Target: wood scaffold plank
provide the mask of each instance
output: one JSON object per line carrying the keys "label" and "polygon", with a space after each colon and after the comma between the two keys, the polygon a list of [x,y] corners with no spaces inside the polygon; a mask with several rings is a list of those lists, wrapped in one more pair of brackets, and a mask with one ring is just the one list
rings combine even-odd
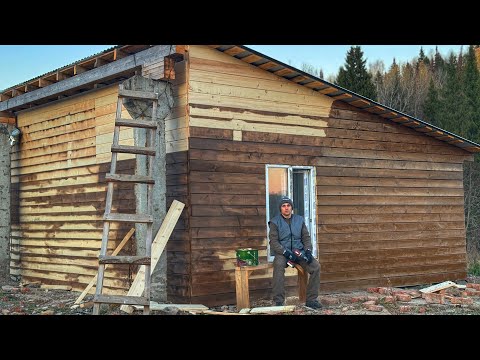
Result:
{"label": "wood scaffold plank", "polygon": [[[151,264],[150,271],[153,272],[162,254],[168,240],[185,206],[185,204],[176,200],[174,200],[171,205],[159,230],[152,244],[151,259]],[[145,285],[145,266],[142,265],[136,275],[131,287],[126,296],[142,296]],[[133,307],[129,305],[123,305],[119,308],[124,312],[131,313],[134,311]]]}

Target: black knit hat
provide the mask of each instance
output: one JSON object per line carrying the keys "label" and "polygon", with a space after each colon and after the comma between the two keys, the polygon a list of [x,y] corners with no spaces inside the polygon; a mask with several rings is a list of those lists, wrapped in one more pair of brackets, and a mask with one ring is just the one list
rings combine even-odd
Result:
{"label": "black knit hat", "polygon": [[279,203],[279,209],[281,209],[281,206],[285,203],[289,203],[293,209],[293,204],[292,200],[288,197],[287,196],[283,196],[280,200]]}

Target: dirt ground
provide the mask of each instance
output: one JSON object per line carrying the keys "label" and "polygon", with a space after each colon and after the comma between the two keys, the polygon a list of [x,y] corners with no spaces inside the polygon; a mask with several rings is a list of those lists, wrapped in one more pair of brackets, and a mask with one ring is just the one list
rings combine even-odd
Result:
{"label": "dirt ground", "polygon": [[[473,288],[468,295],[461,290],[454,287],[447,289],[443,292],[448,300],[443,303],[433,303],[427,299],[422,298],[418,290],[430,285],[400,288],[372,288],[366,291],[345,292],[319,295],[319,300],[323,305],[323,309],[315,310],[306,307],[298,302],[298,297],[287,297],[286,305],[296,305],[293,312],[278,312],[274,314],[293,315],[480,315],[480,297]],[[43,289],[37,284],[29,284],[23,285],[7,277],[0,277],[0,315],[92,315],[92,295],[87,295],[82,305],[75,308],[71,308],[80,292],[74,291]],[[209,308],[208,313],[212,315],[228,314],[233,315],[239,313],[233,304]],[[189,315],[196,316],[205,314],[183,311],[173,306],[160,311],[151,311],[155,315]],[[129,315],[119,310],[119,305],[102,305],[101,314],[112,315]],[[270,299],[252,301],[251,307],[265,307],[274,305]],[[471,284],[480,284],[480,277],[469,277],[465,281],[456,283]],[[411,299],[398,300],[398,293],[412,294]],[[452,296],[454,299],[469,298],[468,303],[453,303]],[[140,310],[133,314],[141,314]]]}

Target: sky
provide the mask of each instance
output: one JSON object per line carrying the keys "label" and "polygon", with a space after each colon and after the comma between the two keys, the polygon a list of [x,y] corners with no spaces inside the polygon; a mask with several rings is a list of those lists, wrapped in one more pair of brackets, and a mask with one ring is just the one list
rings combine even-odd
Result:
{"label": "sky", "polygon": [[[109,48],[114,45],[0,45],[0,91],[46,73]],[[351,45],[245,45],[251,48],[273,58],[298,68],[304,63],[323,69],[325,80],[330,75],[337,73],[340,66],[344,64],[346,53]],[[435,45],[360,45],[368,64],[377,60],[383,60],[387,68],[394,58],[399,62],[407,61],[418,55],[421,46],[427,55],[435,50]],[[438,45],[441,54],[447,56],[450,50],[459,53],[461,45]]]}

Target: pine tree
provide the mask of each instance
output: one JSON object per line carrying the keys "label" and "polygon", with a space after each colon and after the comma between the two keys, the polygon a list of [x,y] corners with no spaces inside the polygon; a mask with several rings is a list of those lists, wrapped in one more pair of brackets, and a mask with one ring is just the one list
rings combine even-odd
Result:
{"label": "pine tree", "polygon": [[475,141],[479,141],[480,109],[480,76],[477,64],[474,46],[471,45],[465,58],[465,67],[462,85],[465,98],[465,116],[462,121],[466,122],[465,127],[466,131],[465,136],[469,139]]}
{"label": "pine tree", "polygon": [[438,46],[436,46],[436,48],[434,58],[433,69],[435,73],[438,70],[443,70],[445,63],[445,62],[438,50]]}
{"label": "pine tree", "polygon": [[366,60],[363,59],[363,52],[360,46],[351,46],[350,50],[347,53],[344,66],[340,67],[336,81],[337,84],[347,89],[362,95],[370,99],[375,100],[376,98],[376,93],[371,74],[366,70]]}
{"label": "pine tree", "polygon": [[425,120],[435,125],[440,126],[438,116],[439,103],[438,92],[436,88],[432,77],[430,80],[427,96],[424,105],[424,116]]}

